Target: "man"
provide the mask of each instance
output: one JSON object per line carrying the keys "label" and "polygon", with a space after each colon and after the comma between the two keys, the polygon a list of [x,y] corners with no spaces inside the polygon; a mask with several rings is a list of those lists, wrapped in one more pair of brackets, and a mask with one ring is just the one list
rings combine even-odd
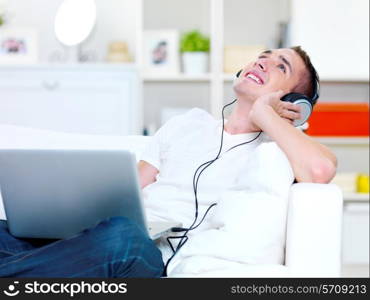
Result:
{"label": "man", "polygon": [[[313,92],[313,82],[319,78],[306,53],[299,46],[287,49],[278,49],[265,51],[254,61],[244,67],[233,86],[237,101],[224,127],[221,154],[215,162],[196,180],[195,170],[204,163],[215,159],[219,150],[223,124],[201,109],[194,109],[181,116],[175,117],[169,121],[157,132],[144,152],[138,165],[141,184],[150,220],[157,221],[169,220],[182,222],[190,239],[171,263],[170,274],[177,276],[200,274],[211,264],[229,266],[231,262],[283,264],[284,240],[288,193],[294,179],[298,182],[329,183],[336,171],[336,158],[331,151],[292,126],[293,121],[300,118],[299,106],[279,99],[290,92],[297,92],[312,97]],[[159,246],[166,262],[174,254],[165,240]],[[206,262],[202,268],[203,257],[211,258],[213,263]],[[257,235],[259,236],[252,246],[249,242]],[[199,184],[198,189],[193,187],[193,180]],[[255,218],[255,222],[247,222]],[[264,134],[259,137],[261,130]]]}
{"label": "man", "polygon": [[[234,109],[225,127],[225,131],[231,134],[235,134],[264,131],[278,144],[287,156],[293,168],[295,176],[298,182],[328,183],[335,175],[337,162],[334,154],[326,147],[320,144],[288,124],[284,120],[291,124],[293,120],[299,119],[299,107],[288,102],[283,102],[279,99],[284,95],[294,91],[309,95],[312,91],[311,86],[312,76],[309,70],[311,64],[308,57],[299,46],[288,49],[279,49],[265,52],[255,61],[245,67],[233,87],[238,100]],[[145,161],[140,161],[139,169],[142,188],[154,182],[159,170]],[[254,70],[263,77],[263,83],[259,83],[246,79],[245,75]]]}
{"label": "man", "polygon": [[[238,100],[225,126],[223,146],[220,159],[210,166],[199,182],[199,216],[203,216],[210,204],[216,203],[225,209],[230,198],[227,191],[244,190],[272,190],[274,196],[266,195],[270,200],[284,197],[295,176],[298,182],[329,182],[334,175],[336,167],[336,157],[325,147],[312,140],[291,125],[291,121],[299,117],[299,110],[293,105],[279,100],[282,95],[292,91],[309,94],[313,74],[309,59],[300,48],[266,51],[254,62],[246,66],[233,86]],[[145,237],[138,227],[125,218],[116,217],[104,221],[95,227],[84,231],[69,239],[50,242],[15,238],[10,235],[4,222],[0,224],[0,277],[157,277],[162,275],[164,265],[161,253],[151,240]],[[189,227],[194,218],[193,174],[197,166],[215,156],[219,148],[221,124],[204,111],[196,109],[184,115],[173,118],[156,133],[138,165],[141,185],[145,196],[146,207],[152,220],[166,220],[171,219],[182,222],[184,227]],[[203,238],[202,233],[216,232],[220,226],[211,215],[194,235],[202,237],[201,244],[207,244],[209,240]],[[274,214],[282,219],[286,207],[276,200]],[[230,148],[239,143],[253,140],[253,142],[227,152]],[[279,252],[273,260],[278,260],[282,251],[272,248],[272,254]],[[257,133],[262,130],[267,136],[256,139]],[[279,146],[274,148],[275,143],[265,142],[268,136]],[[252,210],[246,211],[258,216],[258,212]],[[217,251],[217,247],[209,247],[211,252]],[[227,193],[223,203],[221,193]],[[278,174],[271,171],[273,167],[278,170]],[[232,215],[238,227],[240,222]],[[165,253],[165,262],[171,254]],[[219,209],[219,215],[223,215],[225,211]],[[268,237],[265,242],[271,243]]]}

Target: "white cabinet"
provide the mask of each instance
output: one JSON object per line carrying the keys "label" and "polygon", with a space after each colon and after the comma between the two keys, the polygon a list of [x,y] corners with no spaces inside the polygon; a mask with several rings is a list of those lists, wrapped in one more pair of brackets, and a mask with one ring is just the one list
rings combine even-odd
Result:
{"label": "white cabinet", "polygon": [[[349,266],[369,265],[369,194],[353,193],[343,192],[344,201],[342,231],[342,262],[345,269]],[[316,138],[314,139],[328,147],[336,154],[338,161],[338,172],[342,172],[369,173],[369,139],[357,137],[348,138],[332,137]],[[357,274],[357,270],[351,273]]]}
{"label": "white cabinet", "polygon": [[42,66],[0,67],[0,123],[69,132],[110,135],[120,135],[137,134],[141,132],[141,107],[138,75],[135,67],[131,65],[123,66],[97,65],[46,65]]}
{"label": "white cabinet", "polygon": [[350,265],[369,264],[369,202],[365,203],[345,203],[343,211],[343,224],[342,257],[342,261],[344,265]]}

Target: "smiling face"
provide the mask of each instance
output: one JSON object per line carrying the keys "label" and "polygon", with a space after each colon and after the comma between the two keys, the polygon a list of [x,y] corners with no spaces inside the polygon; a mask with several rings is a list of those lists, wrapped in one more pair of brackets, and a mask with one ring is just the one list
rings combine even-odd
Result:
{"label": "smiling face", "polygon": [[238,98],[245,98],[254,101],[260,96],[280,90],[283,90],[286,94],[293,91],[302,77],[305,76],[306,70],[305,64],[299,55],[292,49],[280,49],[268,50],[260,54],[258,58],[244,67],[239,77],[234,82],[233,88]]}

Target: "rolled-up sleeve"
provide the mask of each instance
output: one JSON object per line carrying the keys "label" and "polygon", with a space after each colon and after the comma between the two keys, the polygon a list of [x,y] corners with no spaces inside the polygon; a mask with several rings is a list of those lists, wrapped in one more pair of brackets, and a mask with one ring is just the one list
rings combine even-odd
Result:
{"label": "rolled-up sleeve", "polygon": [[177,131],[181,122],[184,117],[182,116],[177,116],[172,118],[165,123],[152,137],[151,141],[147,145],[140,157],[140,159],[147,162],[152,165],[160,171],[161,160],[162,161],[165,154],[168,150],[171,144],[179,133]]}

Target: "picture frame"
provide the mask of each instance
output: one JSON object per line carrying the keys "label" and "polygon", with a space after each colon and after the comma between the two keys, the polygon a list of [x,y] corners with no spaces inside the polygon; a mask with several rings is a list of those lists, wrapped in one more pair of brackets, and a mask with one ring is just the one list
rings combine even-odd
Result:
{"label": "picture frame", "polygon": [[38,38],[37,33],[35,30],[23,28],[0,28],[0,64],[10,65],[13,64],[32,64],[37,63],[38,59]]}
{"label": "picture frame", "polygon": [[176,30],[145,30],[143,34],[143,70],[145,74],[156,75],[156,74],[167,75],[176,75],[180,73],[179,48],[179,32]]}

